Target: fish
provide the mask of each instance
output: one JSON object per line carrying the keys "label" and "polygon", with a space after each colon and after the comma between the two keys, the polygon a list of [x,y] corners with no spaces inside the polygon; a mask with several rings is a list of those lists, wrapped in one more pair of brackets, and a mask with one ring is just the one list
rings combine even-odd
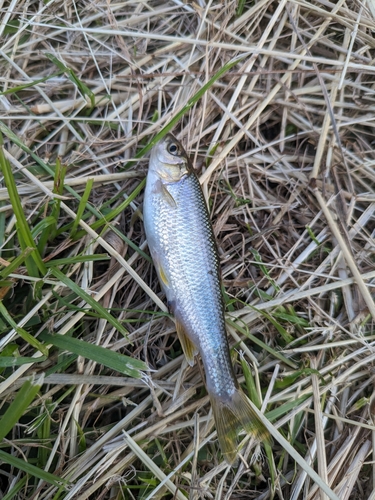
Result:
{"label": "fish", "polygon": [[268,432],[237,382],[231,361],[225,322],[225,314],[221,288],[220,262],[210,217],[200,183],[189,158],[180,142],[172,134],[168,134],[154,145],[151,151],[144,195],[143,210],[144,226],[150,252],[162,289],[165,293],[169,309],[174,316],[178,337],[188,363],[193,367],[195,355],[200,354],[205,374],[205,383],[210,399],[220,448],[226,462],[232,466],[238,457],[237,442],[238,431],[242,428],[260,441],[268,438]]}

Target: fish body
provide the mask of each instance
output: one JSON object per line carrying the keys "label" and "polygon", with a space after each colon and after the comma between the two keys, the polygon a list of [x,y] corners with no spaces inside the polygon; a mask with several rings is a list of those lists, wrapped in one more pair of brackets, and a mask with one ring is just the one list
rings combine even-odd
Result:
{"label": "fish body", "polygon": [[240,426],[262,438],[266,432],[238,384],[233,371],[225,326],[224,307],[222,299],[219,260],[211,223],[200,183],[182,146],[170,133],[153,147],[151,154],[144,198],[144,224],[150,252],[162,287],[166,295],[169,307],[175,318],[176,328],[186,357],[191,366],[194,362],[194,356],[199,352],[203,363],[206,376],[206,385],[212,405],[220,446],[227,463],[233,463],[237,456],[236,441],[237,430]]}

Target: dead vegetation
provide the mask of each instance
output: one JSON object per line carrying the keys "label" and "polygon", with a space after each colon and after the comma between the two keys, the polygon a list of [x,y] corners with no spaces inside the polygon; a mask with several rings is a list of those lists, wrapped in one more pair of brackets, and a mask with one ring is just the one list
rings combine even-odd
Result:
{"label": "dead vegetation", "polygon": [[[176,498],[322,500],[375,499],[373,396],[375,358],[373,324],[375,173],[374,135],[375,85],[375,8],[372,1],[267,1],[191,2],[150,0],[121,2],[53,0],[48,2],[22,1],[0,2],[1,67],[0,128],[4,142],[3,181],[0,189],[1,295],[0,320],[0,422],[7,430],[0,445],[0,496],[5,499],[87,500]],[[148,254],[140,213],[143,180],[147,170],[147,155],[140,158],[143,148],[182,111],[174,132],[194,159],[208,201],[221,256],[229,336],[239,380],[274,427],[274,443],[269,451],[246,436],[239,468],[228,468],[220,455],[200,362],[191,368],[185,362]],[[94,344],[130,357],[126,370],[117,369],[101,352],[89,349]],[[23,213],[37,249],[28,254],[27,230],[21,225],[10,177],[14,179]],[[35,393],[16,420],[13,404],[36,387]],[[152,368],[139,379],[130,377],[143,368],[138,359]],[[74,339],[84,339],[86,351],[82,351]],[[4,270],[20,255],[10,274]],[[207,91],[197,95],[209,81]]]}

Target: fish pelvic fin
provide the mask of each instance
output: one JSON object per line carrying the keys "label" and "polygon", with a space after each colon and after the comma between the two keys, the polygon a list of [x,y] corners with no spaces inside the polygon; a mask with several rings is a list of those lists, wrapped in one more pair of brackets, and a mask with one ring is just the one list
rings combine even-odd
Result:
{"label": "fish pelvic fin", "polygon": [[197,353],[198,355],[198,350],[194,343],[190,339],[187,334],[184,327],[180,321],[175,317],[176,330],[185,356],[189,365],[194,367],[194,358]]}
{"label": "fish pelvic fin", "polygon": [[238,452],[237,443],[237,433],[242,428],[248,433],[253,435],[254,438],[259,441],[265,441],[272,442],[268,431],[252,407],[247,397],[241,389],[236,389],[233,394],[220,397],[213,393],[210,394],[210,398],[220,447],[225,460],[230,465],[234,465],[236,461]]}
{"label": "fish pelvic fin", "polygon": [[164,286],[168,287],[169,286],[169,282],[166,274],[162,266],[158,263],[157,265],[157,269],[160,280]]}

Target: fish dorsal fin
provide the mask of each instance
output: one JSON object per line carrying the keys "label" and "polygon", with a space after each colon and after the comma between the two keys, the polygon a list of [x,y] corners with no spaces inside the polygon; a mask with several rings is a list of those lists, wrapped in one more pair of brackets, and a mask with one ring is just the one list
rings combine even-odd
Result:
{"label": "fish dorsal fin", "polygon": [[190,339],[187,334],[184,327],[180,321],[175,317],[176,330],[185,356],[190,366],[194,366],[194,356],[198,353],[198,349]]}

